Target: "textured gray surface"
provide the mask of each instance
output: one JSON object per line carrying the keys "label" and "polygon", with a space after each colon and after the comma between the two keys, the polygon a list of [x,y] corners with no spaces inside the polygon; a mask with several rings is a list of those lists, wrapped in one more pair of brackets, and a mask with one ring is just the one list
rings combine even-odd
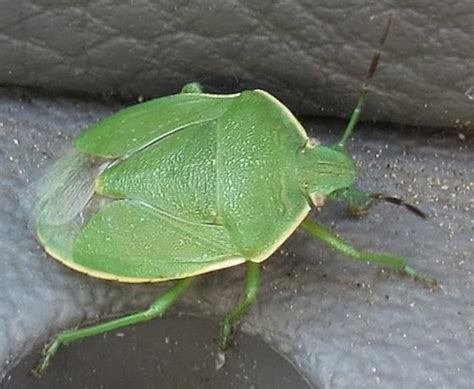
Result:
{"label": "textured gray surface", "polygon": [[[265,265],[262,289],[258,304],[242,324],[242,330],[260,336],[297,364],[316,386],[323,388],[375,387],[394,388],[472,388],[474,383],[473,325],[474,321],[473,268],[474,182],[473,141],[431,132],[428,136],[398,128],[371,126],[358,132],[352,147],[362,174],[362,186],[402,196],[408,200],[419,202],[433,217],[425,222],[397,207],[380,205],[364,219],[355,220],[345,217],[342,205],[328,205],[317,218],[363,249],[396,252],[408,257],[414,266],[440,279],[443,289],[433,292],[392,272],[380,273],[377,267],[344,260],[301,232],[296,233]],[[162,288],[157,286],[120,285],[93,279],[70,271],[46,256],[28,231],[26,217],[18,206],[17,195],[29,180],[36,178],[41,170],[67,146],[74,135],[95,120],[117,110],[118,106],[66,98],[49,98],[16,90],[0,89],[0,309],[0,367],[3,375],[19,360],[60,329],[108,315],[145,307]],[[243,290],[243,268],[236,268],[203,277],[177,308],[181,311],[219,316],[229,310]],[[327,142],[339,133],[344,123],[317,120],[305,121],[307,128]]]}
{"label": "textured gray surface", "polygon": [[217,321],[187,315],[181,316],[169,315],[159,320],[121,329],[105,336],[92,337],[74,345],[63,349],[55,358],[47,373],[40,379],[30,374],[31,366],[37,363],[38,355],[32,354],[7,375],[1,389],[128,389],[132,388],[155,389],[176,389],[181,388],[204,389],[240,389],[244,388],[265,389],[312,389],[312,387],[287,360],[258,338],[240,332],[235,339],[240,346],[230,349],[226,354],[226,362],[220,369],[216,369],[217,352],[215,341],[218,325]]}
{"label": "textured gray surface", "polygon": [[248,0],[214,1],[138,0],[119,3],[108,0],[87,1],[39,0],[0,1],[0,83],[91,93],[113,93],[136,96],[153,96],[170,94],[186,82],[193,80],[202,81],[208,89],[232,91],[259,87],[277,94],[294,109],[313,115],[347,116],[369,62],[371,51],[390,12],[393,16],[393,27],[388,40],[374,90],[376,96],[367,107],[367,117],[401,123],[450,127],[462,132],[474,130],[474,73],[473,68],[474,4],[471,0],[441,1],[422,0],[409,2],[402,0],[335,0],[331,1],[297,0],[258,1]]}

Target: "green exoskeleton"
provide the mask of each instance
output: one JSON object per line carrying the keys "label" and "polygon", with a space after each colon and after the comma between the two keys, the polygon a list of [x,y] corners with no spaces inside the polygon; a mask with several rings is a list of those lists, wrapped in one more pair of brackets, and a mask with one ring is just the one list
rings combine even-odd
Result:
{"label": "green exoskeleton", "polygon": [[[72,269],[103,279],[132,283],[175,281],[174,285],[145,311],[90,327],[60,333],[45,348],[42,361],[36,371],[39,375],[47,368],[53,355],[61,347],[82,338],[161,316],[182,294],[199,274],[245,264],[247,273],[245,298],[223,320],[219,346],[224,351],[229,345],[233,328],[255,301],[259,287],[260,265],[300,226],[309,234],[349,257],[393,267],[433,287],[436,281],[417,272],[401,256],[370,253],[358,250],[326,228],[306,218],[313,206],[322,206],[325,200],[346,199],[353,213],[362,213],[380,199],[399,204],[422,216],[418,209],[396,198],[361,191],[356,188],[357,172],[345,147],[359,118],[362,105],[379,60],[380,50],[375,50],[367,78],[345,132],[338,144],[325,146],[315,143],[288,109],[273,96],[263,90],[254,90],[228,95],[205,94],[197,83],[187,84],[179,94],[160,98],[127,108],[93,125],[75,139],[73,151],[59,160],[35,188],[34,227],[40,243],[50,255]],[[388,33],[389,21],[379,42],[382,47]]]}

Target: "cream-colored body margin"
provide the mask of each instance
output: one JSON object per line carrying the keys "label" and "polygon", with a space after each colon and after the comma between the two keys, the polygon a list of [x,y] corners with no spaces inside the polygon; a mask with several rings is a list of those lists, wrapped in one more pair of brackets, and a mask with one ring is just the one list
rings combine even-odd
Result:
{"label": "cream-colored body margin", "polygon": [[[191,277],[239,265],[249,261],[257,263],[263,262],[271,256],[289,237],[299,226],[312,208],[308,204],[295,219],[295,221],[280,238],[272,246],[256,257],[250,258],[237,257],[228,259],[221,262],[215,263],[204,269],[193,273],[190,273],[182,277],[160,278],[152,279],[133,277],[121,277],[109,273],[98,271],[94,271],[63,258],[45,245],[39,234],[37,234],[39,241],[49,255],[67,267],[90,276],[101,279],[121,282],[124,283],[156,283],[185,278]],[[295,126],[300,134],[306,139],[308,139],[306,131],[294,116],[289,109],[273,96],[266,91],[258,89],[254,91],[263,95],[276,104],[285,113]],[[226,95],[208,94],[201,94],[203,95],[221,98],[238,97],[240,93]]]}
{"label": "cream-colored body margin", "polygon": [[116,281],[124,283],[156,283],[191,277],[239,265],[249,261],[259,263],[269,258],[288,238],[297,228],[308,214],[310,208],[308,205],[297,218],[294,223],[278,241],[268,249],[256,257],[250,258],[237,257],[228,259],[221,262],[211,264],[210,266],[199,271],[180,277],[160,278],[155,278],[123,277],[108,273],[99,271],[94,271],[64,258],[47,247],[38,233],[38,239],[45,250],[49,255],[67,267],[84,274],[97,278],[107,280]]}
{"label": "cream-colored body margin", "polygon": [[[232,98],[237,97],[242,93],[224,94],[226,95],[220,94],[202,93],[196,93],[197,95],[210,97],[220,99]],[[193,94],[195,93],[191,93],[189,94]]]}
{"label": "cream-colored body margin", "polygon": [[[267,250],[254,258],[249,258],[250,261],[255,262],[262,262],[274,253],[278,247],[284,243],[288,238],[297,228],[300,225],[311,209],[311,208],[307,203],[307,207],[305,207],[298,216],[296,216],[294,224],[282,235],[278,241]],[[279,107],[286,115],[291,121],[299,132],[303,139],[309,140],[306,131],[289,109],[277,99],[269,93],[263,90],[256,89],[254,91],[261,94],[267,98]]]}
{"label": "cream-colored body margin", "polygon": [[70,269],[83,273],[96,278],[107,280],[116,281],[124,283],[157,283],[166,281],[186,278],[230,267],[239,265],[247,261],[245,258],[232,258],[213,264],[202,270],[194,273],[190,273],[181,277],[159,278],[150,278],[128,277],[119,276],[101,271],[95,271],[66,259],[63,258],[45,245],[40,236],[38,236],[39,241],[49,255]]}
{"label": "cream-colored body margin", "polygon": [[[279,107],[291,121],[294,125],[300,134],[305,139],[309,139],[305,129],[288,108],[281,102],[271,94],[263,90],[259,89],[256,89],[252,91],[262,95],[269,99],[273,103]],[[222,99],[238,97],[241,93],[230,94],[224,95],[215,94],[201,93],[200,95],[206,96],[214,98],[222,98]]]}
{"label": "cream-colored body margin", "polygon": [[298,227],[302,222],[308,214],[311,208],[308,204],[307,207],[295,218],[295,222],[281,236],[271,247],[259,255],[252,258],[248,258],[249,261],[258,263],[262,262],[270,257],[289,237]]}
{"label": "cream-colored body margin", "polygon": [[305,129],[304,128],[289,109],[276,98],[269,93],[263,90],[258,89],[254,90],[254,91],[263,95],[266,97],[278,106],[287,116],[295,126],[304,139],[308,140],[309,139]]}

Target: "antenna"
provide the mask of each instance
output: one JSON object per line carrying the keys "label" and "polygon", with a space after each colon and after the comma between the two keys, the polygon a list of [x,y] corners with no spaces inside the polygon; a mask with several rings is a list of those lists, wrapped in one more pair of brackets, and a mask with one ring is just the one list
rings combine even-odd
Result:
{"label": "antenna", "polygon": [[370,197],[374,199],[375,200],[381,200],[395,205],[402,206],[403,206],[408,210],[419,217],[423,219],[428,219],[428,215],[420,209],[412,204],[408,203],[401,199],[397,197],[387,195],[380,193],[372,193]]}
{"label": "antenna", "polygon": [[359,119],[364,101],[369,89],[370,84],[377,69],[382,50],[389,32],[392,20],[391,14],[390,15],[379,40],[378,48],[374,49],[371,61],[365,81],[361,88],[355,109],[353,111],[350,119],[343,135],[336,147],[342,149],[346,149],[346,147],[348,140],[352,134],[353,130]]}

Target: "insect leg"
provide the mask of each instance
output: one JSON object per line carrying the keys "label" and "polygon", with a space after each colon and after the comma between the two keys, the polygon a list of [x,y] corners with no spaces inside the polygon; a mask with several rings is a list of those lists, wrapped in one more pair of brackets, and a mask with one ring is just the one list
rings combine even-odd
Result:
{"label": "insect leg", "polygon": [[365,81],[359,94],[357,102],[341,140],[337,143],[335,147],[342,150],[346,149],[347,143],[359,119],[366,96],[369,90],[369,87],[378,66],[382,48],[384,45],[390,29],[391,23],[391,16],[389,16],[386,24],[380,38],[378,47],[374,50],[371,61]]}
{"label": "insect leg", "polygon": [[353,187],[345,188],[332,193],[329,197],[329,199],[348,199],[348,205],[349,213],[354,216],[360,216],[368,212],[371,207],[380,201],[384,201],[395,205],[402,206],[417,216],[427,220],[428,215],[417,207],[397,197],[381,193],[375,193],[362,191]]}
{"label": "insect leg", "polygon": [[408,264],[405,258],[391,254],[375,253],[367,252],[358,250],[329,230],[314,222],[306,219],[301,225],[305,231],[315,238],[319,239],[335,250],[341,253],[357,260],[371,262],[396,268],[416,281],[422,282],[423,283],[430,287],[437,287],[437,280],[429,277],[417,271]]}
{"label": "insect leg", "polygon": [[199,83],[195,82],[191,82],[186,84],[185,84],[181,90],[180,94],[181,93],[189,94],[190,93],[203,93],[203,89],[201,85]]}
{"label": "insect leg", "polygon": [[247,262],[246,292],[244,300],[231,311],[227,315],[221,323],[221,330],[219,346],[222,351],[228,348],[232,337],[232,333],[235,325],[249,310],[251,306],[255,303],[259,288],[260,280],[260,269],[259,264],[251,262]]}
{"label": "insect leg", "polygon": [[347,188],[341,189],[330,194],[328,198],[330,200],[336,200],[343,199],[348,201],[348,209],[349,213],[353,216],[360,216],[368,212],[368,211],[374,204],[374,199],[369,192],[365,192],[361,191],[354,187]]}
{"label": "insect leg", "polygon": [[145,321],[163,315],[167,310],[183,293],[191,284],[193,278],[188,278],[180,280],[171,288],[165,293],[156,299],[147,310],[104,323],[77,330],[69,330],[61,333],[45,346],[40,363],[34,371],[35,374],[41,376],[50,363],[51,359],[61,346],[66,345],[86,337],[95,335],[133,324]]}

